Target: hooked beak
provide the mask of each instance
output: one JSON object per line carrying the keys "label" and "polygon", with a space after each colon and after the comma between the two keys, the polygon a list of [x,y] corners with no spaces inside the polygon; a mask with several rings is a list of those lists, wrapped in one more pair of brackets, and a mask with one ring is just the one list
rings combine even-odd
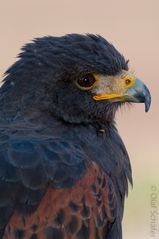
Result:
{"label": "hooked beak", "polygon": [[130,88],[128,90],[124,95],[124,101],[129,102],[141,103],[145,103],[145,112],[148,112],[151,104],[151,96],[149,91],[147,87],[141,80],[137,79],[136,78],[134,85]]}
{"label": "hooked beak", "polygon": [[95,94],[92,98],[97,101],[104,100],[110,100],[113,102],[130,102],[141,103],[145,103],[145,111],[148,112],[151,102],[151,96],[149,91],[146,85],[140,80],[130,73],[126,71],[122,71],[120,75],[108,77],[98,76],[99,82],[99,83],[95,92]]}

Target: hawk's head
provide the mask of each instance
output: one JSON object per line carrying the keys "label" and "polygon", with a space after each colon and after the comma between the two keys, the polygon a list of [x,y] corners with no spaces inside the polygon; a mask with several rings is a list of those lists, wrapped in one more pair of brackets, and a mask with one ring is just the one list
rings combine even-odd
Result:
{"label": "hawk's head", "polygon": [[118,106],[126,102],[141,102],[145,103],[145,108],[147,112],[149,110],[151,98],[147,87],[141,81],[128,71],[128,63],[124,58],[110,43],[100,36],[88,34],[88,35],[71,34],[61,37],[45,37],[36,39],[31,43],[27,44],[23,49],[22,53],[19,55],[20,59],[8,70],[2,90],[7,97],[11,99],[11,104],[16,105],[22,109],[28,111],[32,109],[36,110],[40,110],[44,112],[49,112],[55,116],[68,122],[76,123],[99,122],[112,121]]}

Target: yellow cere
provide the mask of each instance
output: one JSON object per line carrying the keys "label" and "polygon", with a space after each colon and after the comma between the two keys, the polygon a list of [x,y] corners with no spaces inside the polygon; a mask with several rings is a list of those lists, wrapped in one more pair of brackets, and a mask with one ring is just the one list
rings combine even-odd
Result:
{"label": "yellow cere", "polygon": [[122,71],[122,73],[118,75],[114,76],[108,76],[98,75],[98,79],[99,79],[97,87],[94,91],[94,94],[93,99],[96,100],[114,99],[121,100],[119,101],[124,100],[124,95],[127,91],[130,88],[134,85],[135,81],[135,76],[132,74],[126,71]]}
{"label": "yellow cere", "polygon": [[117,99],[121,99],[121,100],[125,98],[121,95],[115,94],[108,94],[106,95],[102,95],[98,96],[98,95],[93,96],[93,99],[96,100],[100,100],[111,99],[115,99],[113,98]]}
{"label": "yellow cere", "polygon": [[125,82],[125,85],[127,89],[131,87],[135,82],[135,77],[133,75],[129,74],[128,74],[125,70],[121,76],[121,80],[122,78]]}

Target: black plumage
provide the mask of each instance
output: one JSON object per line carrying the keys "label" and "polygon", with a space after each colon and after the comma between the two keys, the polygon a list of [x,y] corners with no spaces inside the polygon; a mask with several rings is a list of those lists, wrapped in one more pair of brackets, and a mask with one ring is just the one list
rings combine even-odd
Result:
{"label": "black plumage", "polygon": [[[117,109],[125,102],[118,100],[108,100],[96,101],[92,99],[93,91],[80,89],[74,83],[88,75],[93,74],[115,77],[123,71],[128,71],[128,63],[116,49],[102,37],[90,34],[86,35],[71,34],[61,37],[45,37],[37,39],[23,47],[17,62],[9,68],[0,91],[0,237],[5,239],[14,238],[50,238],[54,239],[73,238],[83,238],[122,239],[121,224],[124,205],[124,198],[128,191],[128,181],[132,182],[131,168],[128,155],[124,145],[115,127],[114,119]],[[140,101],[150,106],[150,96],[146,87],[146,92]],[[43,226],[39,223],[44,218],[51,217],[47,209],[52,208],[52,219],[47,219]],[[47,206],[45,211],[40,209],[45,201]],[[58,200],[56,202],[56,195],[65,195],[66,197],[57,196]],[[54,197],[49,205],[50,197]],[[36,224],[36,231],[32,229]],[[63,205],[59,203],[63,199]]]}

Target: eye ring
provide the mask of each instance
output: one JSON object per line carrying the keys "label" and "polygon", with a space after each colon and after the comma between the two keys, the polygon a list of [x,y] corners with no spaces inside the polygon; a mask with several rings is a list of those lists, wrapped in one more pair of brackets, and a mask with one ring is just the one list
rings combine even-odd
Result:
{"label": "eye ring", "polygon": [[86,74],[86,75],[80,78],[76,81],[77,86],[82,89],[84,90],[88,90],[92,88],[96,82],[97,81],[94,76],[93,74]]}

